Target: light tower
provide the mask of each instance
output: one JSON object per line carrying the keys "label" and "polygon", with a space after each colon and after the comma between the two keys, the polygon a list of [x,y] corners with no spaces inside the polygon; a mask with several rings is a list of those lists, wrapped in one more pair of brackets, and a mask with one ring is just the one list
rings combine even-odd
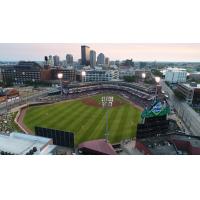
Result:
{"label": "light tower", "polygon": [[82,82],[85,82],[86,72],[87,71],[83,71],[82,70],[81,75]]}
{"label": "light tower", "polygon": [[144,85],[144,81],[146,77],[146,73],[142,73],[142,79]]}
{"label": "light tower", "polygon": [[105,141],[108,142],[109,142],[108,137],[109,139],[108,124],[108,108],[112,107],[113,99],[114,99],[113,96],[103,96],[102,99],[102,107],[105,108],[106,108],[106,122],[105,137]]}
{"label": "light tower", "polygon": [[157,97],[157,87],[160,81],[160,77],[155,77],[156,85],[155,100]]}
{"label": "light tower", "polygon": [[58,73],[57,76],[60,81],[61,93],[61,97],[63,95],[63,91],[62,84],[63,73]]}

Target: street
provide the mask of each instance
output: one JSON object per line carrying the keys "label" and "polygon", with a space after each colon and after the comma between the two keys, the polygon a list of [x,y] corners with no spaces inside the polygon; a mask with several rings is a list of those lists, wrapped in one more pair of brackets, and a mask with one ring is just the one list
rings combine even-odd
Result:
{"label": "street", "polygon": [[160,83],[164,91],[168,94],[169,98],[168,101],[171,108],[175,109],[177,116],[177,122],[183,126],[186,132],[197,136],[200,136],[200,118],[198,114],[185,102],[183,101],[179,101],[175,96],[173,92],[166,84],[162,78],[160,82]]}

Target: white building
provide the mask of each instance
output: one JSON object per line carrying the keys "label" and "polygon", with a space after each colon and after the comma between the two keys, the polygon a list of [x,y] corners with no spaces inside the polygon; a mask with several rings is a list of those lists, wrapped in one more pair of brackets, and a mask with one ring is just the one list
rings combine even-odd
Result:
{"label": "white building", "polygon": [[53,145],[53,140],[49,138],[42,137],[25,134],[21,133],[14,132],[9,135],[0,135],[0,154],[7,155],[49,155],[56,154],[56,145]]}
{"label": "white building", "polygon": [[85,71],[83,78],[82,76],[82,81],[85,82],[95,82],[112,81],[118,81],[119,79],[119,71],[117,70],[89,70]]}
{"label": "white building", "polygon": [[97,58],[97,64],[100,65],[104,65],[105,63],[105,55],[102,53],[100,53]]}
{"label": "white building", "polygon": [[186,82],[187,75],[187,71],[185,69],[177,68],[169,68],[166,70],[165,77],[165,81],[169,82],[170,83],[182,83]]}
{"label": "white building", "polygon": [[93,68],[96,64],[96,52],[93,50],[91,50],[90,53],[90,66]]}

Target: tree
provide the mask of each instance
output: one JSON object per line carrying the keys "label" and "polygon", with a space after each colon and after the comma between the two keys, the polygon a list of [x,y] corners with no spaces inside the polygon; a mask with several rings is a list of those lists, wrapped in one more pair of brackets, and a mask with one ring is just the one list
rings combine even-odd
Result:
{"label": "tree", "polygon": [[164,77],[163,76],[163,75],[160,71],[156,69],[152,69],[151,71],[154,76]]}
{"label": "tree", "polygon": [[4,82],[5,86],[8,87],[13,86],[13,82],[12,78],[7,78]]}
{"label": "tree", "polygon": [[124,81],[127,82],[135,82],[136,81],[136,77],[134,76],[124,76]]}

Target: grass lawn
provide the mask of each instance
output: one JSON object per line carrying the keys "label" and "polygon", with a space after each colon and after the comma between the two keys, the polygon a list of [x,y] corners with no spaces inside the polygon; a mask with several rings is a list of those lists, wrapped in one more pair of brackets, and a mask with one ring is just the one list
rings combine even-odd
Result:
{"label": "grass lawn", "polygon": [[[34,127],[38,126],[56,129],[60,130],[71,131],[75,133],[75,143],[78,144],[84,141],[95,139],[103,138],[104,137],[106,122],[105,124],[106,116],[106,110],[100,107],[91,106],[84,103],[80,100],[75,100],[71,101],[67,101],[50,105],[45,105],[33,107],[29,108],[24,118],[24,122],[27,127],[34,131]],[[114,101],[116,100],[121,102],[123,101],[122,105],[118,106],[108,109],[109,131],[109,139],[111,143],[119,142],[123,139],[130,138],[134,137],[136,133],[136,129],[137,125],[140,120],[141,111],[135,107],[127,101],[116,95],[111,95],[114,96]],[[102,95],[98,95],[91,97],[97,101],[97,103],[100,103]]]}

